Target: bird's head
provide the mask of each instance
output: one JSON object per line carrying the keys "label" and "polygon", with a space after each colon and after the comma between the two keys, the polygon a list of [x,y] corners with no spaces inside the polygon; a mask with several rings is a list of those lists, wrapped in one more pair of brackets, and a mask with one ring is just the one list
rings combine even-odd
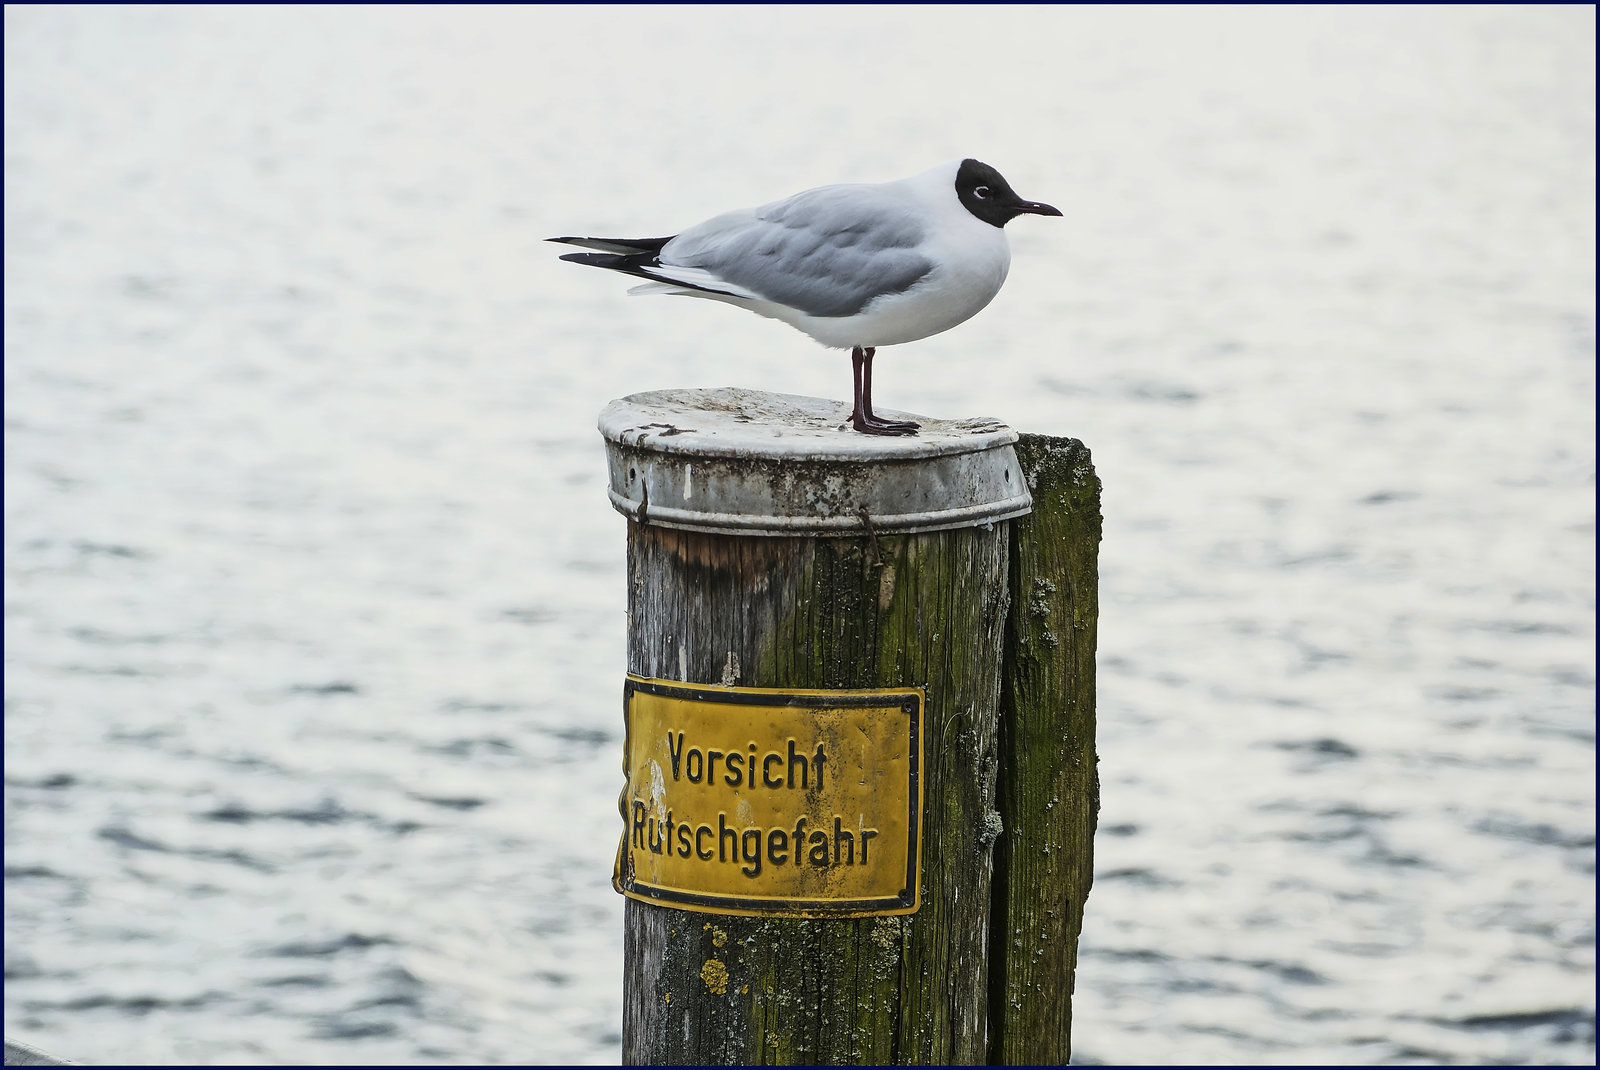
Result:
{"label": "bird's head", "polygon": [[954,187],[957,197],[973,216],[998,228],[1019,215],[1028,214],[1047,216],[1062,216],[1061,212],[1051,205],[1023,200],[996,169],[977,160],[968,158],[962,161],[957,169]]}

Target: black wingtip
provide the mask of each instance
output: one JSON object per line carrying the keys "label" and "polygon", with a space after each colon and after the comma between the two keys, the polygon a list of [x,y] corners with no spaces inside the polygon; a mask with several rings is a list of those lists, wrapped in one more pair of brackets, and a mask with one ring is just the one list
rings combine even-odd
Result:
{"label": "black wingtip", "polygon": [[598,252],[580,252],[560,255],[560,260],[608,269],[654,282],[664,283],[687,290],[695,290],[732,297],[747,298],[749,294],[738,294],[692,283],[686,283],[650,270],[656,265],[652,254],[646,253],[621,254]]}
{"label": "black wingtip", "polygon": [[650,238],[601,238],[582,236],[561,236],[544,239],[547,241],[575,245],[600,252],[618,255],[655,255],[670,241],[672,237]]}

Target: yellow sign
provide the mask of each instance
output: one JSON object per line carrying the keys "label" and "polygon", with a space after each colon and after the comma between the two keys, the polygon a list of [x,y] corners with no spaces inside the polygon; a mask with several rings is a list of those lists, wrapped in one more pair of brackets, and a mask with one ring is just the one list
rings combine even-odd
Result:
{"label": "yellow sign", "polygon": [[923,692],[919,689],[867,690],[791,690],[703,686],[629,676],[625,685],[624,828],[613,884],[628,897],[687,910],[782,916],[857,916],[913,913],[919,904]]}

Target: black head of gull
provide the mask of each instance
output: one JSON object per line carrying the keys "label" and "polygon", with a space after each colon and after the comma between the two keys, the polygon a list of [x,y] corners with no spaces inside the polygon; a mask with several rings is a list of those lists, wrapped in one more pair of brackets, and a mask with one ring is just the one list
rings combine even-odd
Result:
{"label": "black head of gull", "polygon": [[962,161],[957,171],[954,188],[959,200],[973,216],[996,227],[1001,227],[1021,214],[1032,214],[1046,216],[1062,216],[1061,212],[1051,205],[1023,200],[995,168],[974,159],[969,158]]}

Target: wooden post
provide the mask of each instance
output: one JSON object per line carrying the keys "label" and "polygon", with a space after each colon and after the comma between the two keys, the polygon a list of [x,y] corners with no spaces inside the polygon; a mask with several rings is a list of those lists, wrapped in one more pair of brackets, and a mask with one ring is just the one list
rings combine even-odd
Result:
{"label": "wooden post", "polygon": [[4,1066],[27,1066],[72,1065],[71,1063],[25,1043],[6,1037],[4,1041]]}
{"label": "wooden post", "polygon": [[1085,446],[1076,440],[1023,434],[1016,447],[1023,474],[1033,494],[1034,512],[1012,522],[1011,601],[1001,708],[1000,811],[1007,828],[996,849],[991,974],[990,1064],[1004,1065],[1062,1065],[1070,1057],[1071,1001],[1084,906],[1093,878],[1092,840],[1100,804],[1095,745],[1095,658],[1098,610],[1097,555],[1101,534],[1100,487]]}
{"label": "wooden post", "polygon": [[[1087,849],[1089,831],[1065,834],[1052,806],[1044,822],[1018,820],[1026,845],[1001,869],[1005,895],[990,894],[997,841],[1009,823],[1002,810],[1043,805],[1042,789],[1077,790],[1040,763],[1012,783],[998,765],[1040,734],[1001,729],[1002,692],[1019,720],[1050,704],[1049,689],[1061,677],[1053,646],[1025,682],[1002,686],[1008,646],[1032,658],[1036,637],[1007,637],[1018,626],[1010,591],[1055,559],[1015,549],[1014,519],[1031,508],[1013,443],[1018,436],[992,421],[926,421],[916,438],[872,439],[843,429],[849,407],[742,390],[658,392],[613,402],[600,421],[608,444],[612,503],[628,516],[628,689],[671,691],[667,681],[710,686],[697,693],[756,702],[740,689],[778,689],[796,704],[853,700],[802,697],[816,691],[910,689],[921,717],[911,760],[919,810],[912,821],[915,912],[844,909],[834,876],[813,874],[817,895],[798,908],[772,910],[707,886],[688,895],[642,870],[661,858],[659,831],[671,856],[674,828],[688,858],[686,786],[677,782],[690,737],[645,738],[631,711],[617,886],[631,896],[626,905],[623,1062],[633,1064],[974,1064],[1057,1048],[1021,1045],[1011,1038],[1028,1023],[1070,1019],[1037,1011],[1032,1018],[996,1014],[990,999],[1065,1001],[1087,873],[1087,861],[1042,870],[1042,882],[1016,856],[1038,844]],[[1093,559],[1092,543],[1072,551],[1077,572],[1046,596],[1038,619],[1060,627],[1060,598],[1074,597],[1082,626],[1067,647],[1074,659],[1074,732],[1086,728],[1092,758]],[[990,928],[1027,923],[1071,954],[995,956]],[[751,785],[764,715],[735,705],[727,713],[750,736]],[[732,792],[716,813],[721,835],[737,848],[735,810],[750,815],[746,799]],[[706,874],[718,865],[710,810],[699,830]],[[845,736],[828,736],[836,776],[849,772]],[[1049,536],[1087,537],[1083,522],[1035,525]],[[1068,921],[1042,925],[1030,912],[1032,897]],[[762,886],[768,896],[790,870],[774,875],[772,860]],[[773,855],[804,875],[799,854]],[[1047,991],[1042,970],[1067,968]],[[1066,759],[1076,772],[1086,739]],[[1093,804],[1072,798],[1062,813]],[[782,766],[782,741],[768,757]],[[835,819],[833,862],[841,863]],[[727,751],[742,763],[742,741]]]}

